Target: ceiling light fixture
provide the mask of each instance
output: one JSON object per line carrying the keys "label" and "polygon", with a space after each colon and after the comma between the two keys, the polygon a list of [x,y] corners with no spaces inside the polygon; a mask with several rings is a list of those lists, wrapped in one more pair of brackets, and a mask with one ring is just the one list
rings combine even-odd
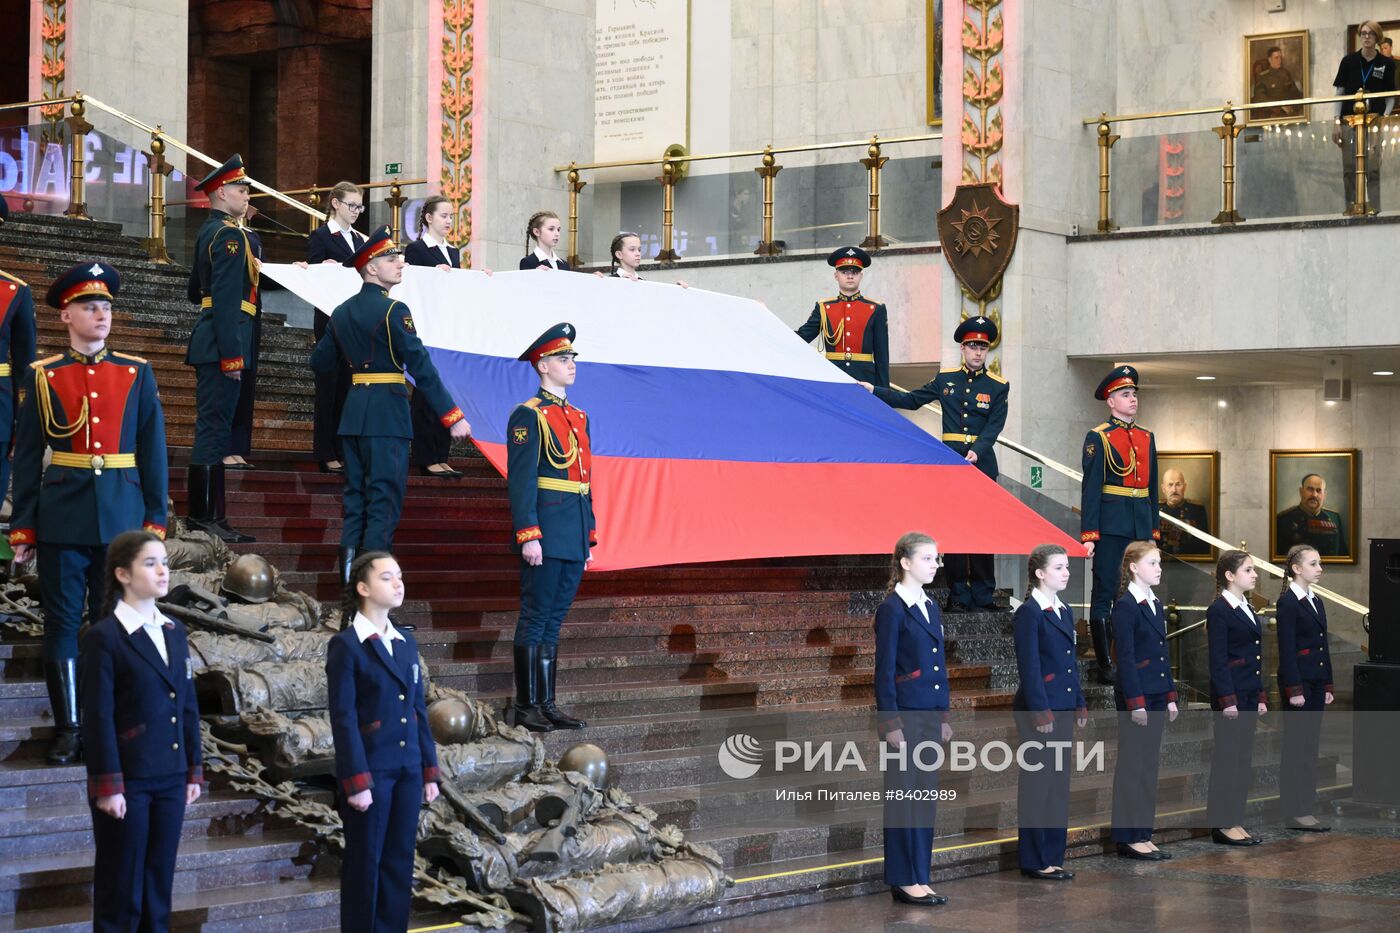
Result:
{"label": "ceiling light fixture", "polygon": [[1199,381],[1213,381],[1217,378],[1212,375],[1199,375],[1194,378]]}

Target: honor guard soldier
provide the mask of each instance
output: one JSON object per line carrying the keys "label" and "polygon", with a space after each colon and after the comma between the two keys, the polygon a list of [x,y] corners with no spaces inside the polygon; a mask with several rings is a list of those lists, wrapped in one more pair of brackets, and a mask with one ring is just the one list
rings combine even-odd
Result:
{"label": "honor guard soldier", "polygon": [[[28,284],[0,269],[0,499],[4,498],[9,488],[10,466],[10,449],[18,403],[15,391],[36,354],[36,327],[32,294]],[[0,196],[0,223],[8,218],[8,204]]]}
{"label": "honor guard soldier", "polygon": [[[25,398],[17,423],[14,465],[14,509],[9,540],[20,563],[36,554],[45,621],[43,656],[56,733],[49,759],[54,764],[70,764],[81,757],[77,693],[78,632],[86,605],[89,620],[100,620],[106,545],[123,532],[144,528],[163,539],[167,512],[168,466],[163,414],[152,369],[145,359],[111,351],[105,345],[112,321],[111,301],[120,288],[120,277],[112,266],[96,262],[75,266],[57,279],[47,293],[47,303],[58,310],[69,331],[69,350],[32,363],[25,379]],[[47,472],[43,465],[46,447],[54,451]]]}
{"label": "honor guard soldier", "polygon": [[820,334],[822,350],[826,357],[855,380],[887,388],[889,384],[888,322],[885,305],[868,300],[859,292],[864,270],[871,264],[871,256],[859,247],[843,247],[830,254],[826,261],[834,268],[838,291],[837,298],[817,302],[807,322],[797,330],[798,336],[809,343]]}
{"label": "honor guard soldier", "polygon": [[255,539],[232,529],[227,523],[225,499],[225,461],[232,450],[235,417],[239,409],[241,381],[253,363],[257,333],[259,266],[249,233],[240,223],[248,209],[250,184],[240,156],[236,155],[201,180],[195,188],[208,196],[211,210],[197,237],[187,293],[189,300],[201,308],[190,336],[185,362],[196,370],[196,426],[187,474],[189,525],[232,543],[248,543]]}
{"label": "honor guard soldier", "polygon": [[533,366],[542,383],[538,394],[513,410],[508,423],[508,484],[516,546],[521,550],[521,607],[513,642],[515,700],[505,711],[507,722],[535,731],[584,728],[585,722],[570,716],[555,704],[558,640],[562,623],[575,596],[597,538],[592,499],[591,427],[587,414],[568,402],[565,395],[576,379],[576,351],[571,342],[576,332],[571,324],[561,322],[544,333],[518,358]]}
{"label": "honor guard soldier", "polygon": [[[981,316],[963,321],[955,331],[954,338],[961,346],[963,364],[956,370],[941,373],[919,389],[907,392],[865,384],[875,395],[892,407],[913,410],[939,400],[942,410],[942,441],[994,481],[999,475],[994,445],[1007,418],[1009,386],[1005,379],[985,369],[986,355],[999,334],[995,322]],[[950,587],[949,612],[994,609],[995,584],[994,560],[991,554],[959,555],[946,555],[945,571]]]}
{"label": "honor guard soldier", "polygon": [[408,306],[389,297],[388,290],[402,281],[404,261],[386,226],[377,230],[343,265],[356,269],[363,281],[360,292],[334,309],[328,327],[311,355],[311,368],[317,373],[331,373],[339,366],[348,366],[352,380],[338,429],[346,461],[339,571],[344,579],[358,551],[388,551],[401,515],[406,487],[412,427],[406,370],[453,438],[464,439],[470,435],[470,425],[444,385],[416,330]]}
{"label": "honor guard soldier", "polygon": [[1093,560],[1093,575],[1090,626],[1096,660],[1096,679],[1105,685],[1114,683],[1110,657],[1108,623],[1118,589],[1121,557],[1129,542],[1161,539],[1155,497],[1159,484],[1157,457],[1152,433],[1134,422],[1138,406],[1138,373],[1132,365],[1116,367],[1099,384],[1094,398],[1107,402],[1111,418],[1088,431],[1082,448],[1081,539]]}

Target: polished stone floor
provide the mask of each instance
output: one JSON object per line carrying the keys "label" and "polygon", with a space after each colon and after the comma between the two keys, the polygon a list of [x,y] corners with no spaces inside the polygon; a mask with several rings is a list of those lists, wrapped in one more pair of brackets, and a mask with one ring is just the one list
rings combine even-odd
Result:
{"label": "polished stone floor", "polygon": [[1106,854],[1072,860],[1077,879],[1066,883],[1035,882],[1011,871],[934,884],[951,902],[937,909],[895,905],[886,893],[690,927],[696,933],[752,933],[852,931],[939,929],[999,933],[1003,931],[1124,931],[1179,930],[1240,932],[1254,930],[1344,931],[1400,931],[1400,824],[1383,820],[1332,817],[1333,833],[1261,832],[1266,844],[1246,850],[1214,845],[1206,837],[1169,845],[1173,860],[1162,863],[1133,862]]}

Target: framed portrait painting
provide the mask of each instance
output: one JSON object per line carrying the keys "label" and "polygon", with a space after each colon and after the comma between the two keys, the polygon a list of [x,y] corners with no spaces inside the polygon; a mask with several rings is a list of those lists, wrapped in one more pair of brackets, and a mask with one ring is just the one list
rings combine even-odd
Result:
{"label": "framed portrait painting", "polygon": [[1317,549],[1324,563],[1356,563],[1358,552],[1358,511],[1359,489],[1357,483],[1358,451],[1354,449],[1327,450],[1270,450],[1270,500],[1274,518],[1270,525],[1270,555],[1272,561],[1283,561],[1291,547],[1304,543]]}
{"label": "framed portrait painting", "polygon": [[942,79],[941,72],[943,27],[942,23],[943,9],[943,0],[925,0],[926,38],[926,123],[930,126],[941,126],[943,122],[942,105]]}
{"label": "framed portrait painting", "polygon": [[[1157,491],[1159,511],[1213,536],[1219,537],[1219,470],[1220,456],[1218,451],[1160,451],[1158,455],[1158,471],[1160,487]],[[1163,552],[1187,561],[1204,562],[1216,560],[1217,552],[1211,545],[1195,537],[1167,518],[1160,517],[1161,547]]]}
{"label": "framed portrait painting", "polygon": [[[1309,34],[1307,29],[1245,36],[1243,53],[1244,69],[1244,99],[1252,104],[1264,104],[1308,97],[1310,92],[1310,64]],[[1308,119],[1306,109],[1301,105],[1270,107],[1257,107],[1246,112],[1246,125],[1304,122]]]}

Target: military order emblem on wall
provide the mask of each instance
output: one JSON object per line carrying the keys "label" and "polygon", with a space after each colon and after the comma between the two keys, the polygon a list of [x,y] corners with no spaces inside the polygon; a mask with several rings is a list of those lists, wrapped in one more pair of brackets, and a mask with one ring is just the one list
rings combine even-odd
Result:
{"label": "military order emblem on wall", "polygon": [[956,276],[973,298],[982,299],[992,290],[1007,268],[1015,246],[1019,224],[1019,206],[1004,202],[995,183],[959,185],[950,204],[938,213],[937,222],[939,237],[946,260]]}

